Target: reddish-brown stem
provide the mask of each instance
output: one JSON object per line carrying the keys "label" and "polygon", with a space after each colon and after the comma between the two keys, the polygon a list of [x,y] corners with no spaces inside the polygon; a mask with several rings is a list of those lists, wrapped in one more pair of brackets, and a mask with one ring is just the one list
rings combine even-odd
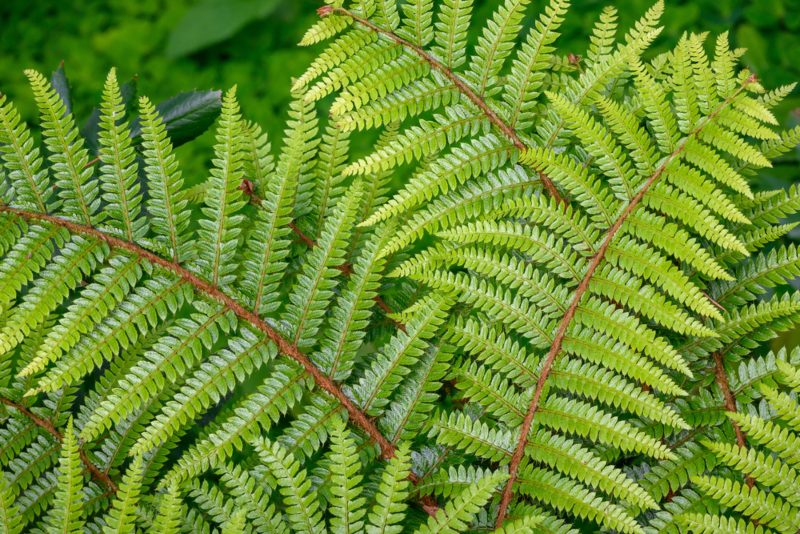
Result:
{"label": "reddish-brown stem", "polygon": [[703,292],[703,295],[716,307],[721,311],[723,312],[727,312],[726,308],[713,298],[706,292]]}
{"label": "reddish-brown stem", "polygon": [[300,228],[293,222],[289,222],[289,226],[302,242],[310,248],[316,247],[316,243],[311,238],[304,234]]}
{"label": "reddish-brown stem", "polygon": [[350,400],[333,380],[318,369],[296,346],[285,339],[254,312],[247,309],[225,293],[218,287],[192,273],[180,265],[157,255],[133,243],[106,234],[90,226],[69,221],[55,216],[32,212],[6,206],[0,206],[0,213],[5,212],[28,220],[49,223],[66,229],[74,234],[84,235],[107,243],[110,247],[129,252],[174,275],[194,287],[197,291],[218,302],[260,331],[276,344],[279,351],[299,363],[311,376],[317,386],[328,392],[345,408],[352,422],[369,436],[379,447],[384,458],[392,458],[395,453],[395,448],[381,433],[370,419]]}
{"label": "reddish-brown stem", "polygon": [[83,168],[87,168],[93,165],[94,165],[100,161],[100,157],[98,156],[86,163]]}
{"label": "reddish-brown stem", "polygon": [[[63,440],[63,435],[55,427],[52,422],[35,414],[23,405],[5,397],[0,397],[0,403],[15,409],[35,424],[44,430],[61,443]],[[79,455],[82,462],[89,473],[99,482],[107,486],[110,492],[116,493],[118,488],[108,474],[100,469],[92,463],[84,449],[80,447]]]}
{"label": "reddish-brown stem", "polygon": [[[588,266],[583,278],[574,293],[569,306],[557,328],[554,339],[541,367],[536,386],[522,425],[518,442],[509,466],[510,475],[502,494],[496,524],[498,528],[502,525],[513,494],[513,490],[534,417],[538,409],[543,390],[554,363],[561,350],[564,338],[583,296],[586,292],[596,270],[604,258],[608,248],[625,221],[640,203],[646,193],[663,174],[669,164],[684,151],[687,142],[683,142],[673,151],[646,181],[637,193],[632,198],[607,232],[600,246]],[[708,117],[708,123],[743,90],[746,85],[742,85],[737,91],[717,107]],[[703,126],[699,126],[688,135],[693,138]]]}
{"label": "reddish-brown stem", "polygon": [[[238,189],[242,190],[250,199],[250,203],[257,207],[261,207],[262,200],[255,191],[255,186],[250,180],[244,179]],[[288,225],[290,228],[304,244],[310,248],[316,247],[315,241],[304,233],[296,224],[293,220]]]}
{"label": "reddish-brown stem", "polygon": [[[310,248],[316,247],[316,242],[305,234],[293,221],[289,225],[293,232],[298,236],[300,240]],[[434,499],[429,497],[420,500],[421,507],[430,515],[435,515],[438,508]],[[260,199],[253,190],[252,184],[248,184],[246,180],[240,188],[251,197],[251,201],[256,205],[260,205]],[[388,315],[394,314],[393,311],[378,294],[373,299],[381,310]],[[352,272],[351,265],[346,263],[337,267],[345,276],[349,276]],[[416,486],[421,480],[414,473],[410,473],[408,479]],[[396,327],[404,332],[406,331],[406,327],[402,322],[392,319]]]}
{"label": "reddish-brown stem", "polygon": [[[723,394],[724,404],[725,409],[729,412],[737,413],[736,401],[730,387],[726,371],[725,372],[723,357],[721,353],[715,352],[713,356],[715,367],[715,379]],[[741,428],[735,421],[731,421],[736,437],[737,445],[742,448],[746,448],[747,444],[745,435]],[[755,482],[752,477],[746,475],[745,479],[748,487],[752,488]]]}
{"label": "reddish-brown stem", "polygon": [[[387,315],[391,315],[394,313],[390,306],[377,294],[373,299],[381,310]],[[405,324],[397,320],[390,318],[397,328],[406,333],[406,329]]]}
{"label": "reddish-brown stem", "polygon": [[[316,242],[308,236],[293,222],[288,224],[292,230],[304,244],[310,248],[316,247]],[[252,183],[245,179],[240,187],[251,198],[251,202],[256,205],[260,205],[261,199],[254,193]],[[372,299],[377,303],[378,307],[388,315],[394,314],[393,311],[380,296],[376,296]],[[345,276],[349,276],[352,272],[352,266],[347,263],[337,267]],[[401,322],[393,319],[394,324],[400,329],[405,332],[406,330],[405,325]]]}
{"label": "reddish-brown stem", "polygon": [[[297,225],[293,223],[288,224],[295,234],[299,237],[300,241],[307,245],[310,248],[314,248],[316,245],[315,241],[305,235]],[[380,296],[376,295],[373,299],[381,310],[386,314],[390,315],[394,313],[393,311]],[[349,276],[352,272],[351,265],[346,263],[337,267],[345,276]],[[406,330],[405,326],[402,322],[392,319],[391,319],[397,328],[405,332]]]}
{"label": "reddish-brown stem", "polygon": [[[490,122],[498,128],[513,144],[519,150],[525,150],[527,147],[517,134],[514,128],[503,120],[469,85],[449,68],[419,46],[376,24],[369,20],[343,8],[326,6],[327,9],[318,10],[319,16],[326,16],[332,13],[336,13],[348,17],[374,32],[384,36],[417,55],[433,69],[442,74],[486,116]],[[552,198],[563,203],[562,197],[553,183],[546,174],[539,172],[541,182]]]}

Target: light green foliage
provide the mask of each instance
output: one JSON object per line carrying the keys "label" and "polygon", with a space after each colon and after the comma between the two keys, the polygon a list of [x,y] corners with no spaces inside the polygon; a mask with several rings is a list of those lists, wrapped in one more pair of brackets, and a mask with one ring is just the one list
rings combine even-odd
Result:
{"label": "light green foliage", "polygon": [[167,534],[176,533],[180,531],[180,523],[181,517],[185,512],[182,508],[180,497],[179,489],[177,485],[171,485],[168,490],[162,497],[156,518],[153,524],[153,529],[158,532],[163,532]]}
{"label": "light green foliage", "polygon": [[311,483],[306,474],[292,454],[276,443],[263,440],[255,444],[256,450],[264,463],[275,478],[286,509],[288,519],[293,529],[302,532],[322,532],[321,514],[318,503],[313,492],[310,493]]}
{"label": "light green foliage", "polygon": [[83,498],[82,491],[84,484],[84,475],[78,449],[79,445],[73,427],[73,422],[71,418],[65,427],[65,431],[57,470],[57,486],[53,506],[44,519],[50,531],[77,534],[82,532],[84,524],[83,513]]}
{"label": "light green foliage", "polygon": [[127,91],[110,71],[97,120],[98,162],[78,133],[62,80],[28,72],[42,120],[42,148],[6,97],[0,96],[0,427],[0,526],[9,532],[487,532],[795,532],[800,526],[800,406],[800,351],[769,352],[768,342],[800,322],[800,299],[785,283],[800,274],[796,246],[773,246],[794,227],[785,219],[800,210],[800,188],[762,192],[750,178],[800,141],[797,131],[780,132],[773,109],[792,89],[766,90],[748,70],[736,71],[740,53],[720,37],[708,56],[705,35],[686,33],[663,55],[648,50],[661,31],[659,1],[631,26],[612,8],[604,10],[590,32],[582,59],[558,41],[570,16],[569,2],[378,1],[329,2],[300,44],[318,46],[318,57],[296,81],[283,141],[275,152],[264,129],[244,117],[234,88],[225,93],[204,182],[187,179],[172,149],[179,139],[161,109],[140,97],[138,118],[127,117]]}
{"label": "light green foliage", "polygon": [[[720,464],[730,467],[734,473],[742,473],[746,479],[706,475],[695,475],[693,480],[704,493],[732,511],[738,512],[755,521],[761,526],[771,528],[779,532],[795,532],[800,526],[800,476],[796,470],[797,462],[788,449],[798,438],[798,427],[785,417],[787,412],[800,411],[796,401],[784,393],[775,391],[762,383],[760,389],[770,391],[765,396],[777,413],[768,420],[753,415],[748,420],[740,419],[740,414],[729,414],[733,423],[747,431],[754,430],[747,438],[750,443],[746,445],[729,444],[707,441],[703,445],[715,454]],[[699,531],[731,520],[723,516],[688,514],[678,520],[687,526],[696,524]],[[788,382],[790,391],[797,392],[797,387],[791,385],[792,378],[798,371],[797,367],[782,360],[775,360],[780,363],[776,375],[779,380]],[[770,434],[776,435],[773,439],[769,439]]]}
{"label": "light green foliage", "polygon": [[14,496],[11,492],[8,484],[5,479],[2,482],[2,491],[0,494],[0,527],[4,534],[15,534],[20,532],[21,528],[18,510],[14,503]]}
{"label": "light green foliage", "polygon": [[102,196],[106,204],[105,209],[110,219],[109,223],[120,229],[128,241],[134,241],[147,235],[147,220],[141,216],[141,186],[136,180],[137,167],[134,163],[136,155],[130,139],[130,130],[125,120],[125,107],[114,69],[109,74],[105,84],[100,120],[101,132],[99,136],[101,168]]}
{"label": "light green foliage", "polygon": [[71,114],[67,110],[66,106],[49,81],[36,71],[28,70],[26,74],[30,81],[40,115],[44,142],[50,155],[51,171],[54,178],[54,184],[63,203],[63,212],[78,216],[82,222],[90,224],[103,218],[97,212],[100,204],[98,180],[89,180],[93,173],[87,164],[89,160],[88,152],[83,146],[83,141],[78,132]]}
{"label": "light green foliage", "polygon": [[407,478],[410,471],[410,454],[408,448],[404,447],[399,450],[396,456],[389,461],[382,474],[375,498],[375,502],[368,513],[368,523],[365,530],[371,534],[389,534],[402,531],[402,519],[407,508],[405,501],[408,495],[409,482]]}
{"label": "light green foliage", "polygon": [[365,499],[360,496],[362,491],[360,485],[362,478],[360,474],[360,462],[354,440],[348,435],[348,431],[343,421],[337,417],[332,425],[330,465],[332,488],[331,512],[333,516],[330,523],[330,527],[345,533],[358,532],[363,526],[363,519],[365,512],[363,506]]}
{"label": "light green foliage", "polygon": [[183,196],[181,174],[162,120],[149,100],[143,96],[139,102],[142,119],[144,171],[148,178],[150,197],[147,203],[147,210],[154,215],[153,228],[157,239],[168,247],[174,260],[185,258],[187,245],[184,235],[189,218],[186,208],[187,203]]}
{"label": "light green foliage", "polygon": [[108,534],[126,534],[135,532],[135,524],[134,520],[138,503],[140,499],[142,479],[143,463],[141,456],[136,456],[130,464],[117,494],[105,522],[104,532]]}
{"label": "light green foliage", "polygon": [[235,96],[235,88],[231,88],[225,95],[217,132],[213,167],[208,182],[208,188],[204,197],[203,218],[199,221],[200,229],[198,233],[198,263],[197,270],[204,275],[215,285],[227,286],[233,282],[237,268],[235,255],[239,242],[240,228],[243,218],[242,214],[236,214],[245,204],[239,187],[243,176],[243,162],[241,126],[241,118]]}

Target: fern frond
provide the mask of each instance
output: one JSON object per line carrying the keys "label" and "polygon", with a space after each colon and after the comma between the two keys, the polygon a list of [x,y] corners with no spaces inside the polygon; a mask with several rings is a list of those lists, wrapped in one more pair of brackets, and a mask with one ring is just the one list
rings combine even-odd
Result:
{"label": "fern frond", "polygon": [[707,442],[703,445],[713,451],[720,461],[728,465],[733,469],[744,472],[758,481],[770,487],[794,506],[800,506],[798,482],[798,475],[796,471],[779,460],[766,455],[762,452],[751,449],[747,450],[732,444],[725,444]]}
{"label": "fern frond", "polygon": [[43,161],[39,149],[31,140],[31,133],[20,117],[19,113],[5,95],[0,95],[0,147],[5,170],[14,188],[14,200],[24,207],[29,206],[36,208],[41,212],[48,212],[53,209],[50,182],[47,170],[43,166]]}
{"label": "fern frond", "polygon": [[104,533],[135,533],[135,524],[136,508],[139,501],[141,492],[143,460],[141,456],[136,456],[129,466],[112,506],[105,520]]}
{"label": "fern frond", "polygon": [[319,239],[303,267],[293,290],[288,297],[289,302],[283,317],[288,322],[294,326],[295,330],[293,341],[300,349],[306,349],[313,344],[323,319],[323,314],[329,305],[338,282],[336,277],[339,272],[336,268],[343,264],[346,250],[346,244],[354,223],[356,212],[361,199],[360,185],[356,184],[347,191],[344,199],[340,202],[327,219]]}
{"label": "fern frond", "polygon": [[144,172],[147,179],[149,197],[146,203],[147,210],[154,215],[152,226],[160,242],[169,247],[174,261],[185,260],[188,253],[188,238],[186,234],[190,215],[186,209],[187,201],[182,190],[183,182],[176,157],[172,152],[172,144],[167,134],[165,126],[156,109],[147,97],[140,97],[139,104],[142,127],[142,137]]}
{"label": "fern frond", "polygon": [[474,54],[470,59],[468,71],[465,75],[466,79],[475,84],[479,94],[484,94],[488,85],[495,85],[496,78],[514,47],[514,41],[522,27],[525,7],[529,4],[529,0],[505,0],[494,12],[493,16],[485,26],[476,46]]}
{"label": "fern frond", "polygon": [[367,522],[365,531],[371,534],[395,534],[402,531],[401,522],[405,516],[407,505],[404,501],[408,494],[409,481],[407,479],[410,469],[411,462],[410,455],[407,445],[401,445],[398,449],[395,457],[390,459],[381,476],[375,497],[375,503],[367,515]]}
{"label": "fern frond", "polygon": [[331,481],[333,498],[330,504],[333,517],[330,523],[331,528],[344,533],[356,532],[363,528],[363,519],[366,512],[364,508],[365,499],[360,496],[362,490],[359,486],[362,478],[359,474],[360,464],[354,440],[350,437],[344,423],[339,419],[335,419],[332,426],[331,465],[332,476]]}
{"label": "fern frond", "polygon": [[389,401],[389,396],[402,379],[410,372],[410,368],[426,348],[428,339],[432,337],[443,323],[448,309],[452,304],[452,298],[445,295],[437,295],[427,299],[417,312],[415,319],[405,327],[405,331],[398,331],[388,343],[382,352],[377,356],[352,388],[353,395],[367,413],[374,415],[381,413]]}
{"label": "fern frond", "polygon": [[497,209],[510,199],[527,194],[532,194],[534,189],[526,172],[520,166],[490,174],[487,179],[468,183],[461,189],[442,196],[435,199],[426,206],[410,215],[409,221],[398,229],[395,236],[386,243],[382,250],[384,256],[398,251],[421,237],[427,232],[431,233],[444,230],[480,215]]}
{"label": "fern frond", "polygon": [[158,322],[177,310],[189,296],[189,291],[181,281],[162,276],[147,280],[119,303],[113,311],[86,336],[81,339],[67,354],[57,361],[54,370],[43,377],[37,384],[36,391],[54,391],[68,383],[72,383],[102,364],[103,361],[111,359],[119,347],[126,347],[133,344],[141,335],[155,329]]}
{"label": "fern frond", "polygon": [[183,513],[183,505],[180,498],[179,489],[177,485],[173,484],[169,486],[168,491],[161,496],[158,514],[153,524],[153,529],[158,532],[162,532],[166,534],[172,534],[180,531],[180,525]]}
{"label": "fern frond", "polygon": [[679,518],[679,522],[683,527],[699,534],[710,534],[720,532],[727,532],[739,534],[763,534],[765,531],[763,527],[754,525],[743,519],[728,518],[713,515],[685,514]]}
{"label": "fern frond", "polygon": [[439,509],[436,514],[428,519],[427,523],[414,532],[420,534],[437,533],[464,530],[468,527],[470,520],[489,499],[498,486],[504,482],[508,475],[501,470],[488,476],[483,477],[460,492],[453,500],[449,501],[443,509]]}
{"label": "fern frond", "polygon": [[241,118],[234,87],[225,94],[215,145],[215,165],[212,169],[202,211],[204,216],[199,222],[198,239],[199,256],[197,260],[197,270],[208,277],[213,284],[223,286],[230,285],[236,277],[237,264],[234,260],[241,230],[243,215],[237,213],[245,204],[239,187],[243,176],[243,153],[240,139],[241,125]]}
{"label": "fern frond", "polygon": [[202,362],[186,380],[184,384],[143,432],[131,450],[132,454],[141,453],[163,443],[182,426],[193,420],[211,406],[217,403],[256,369],[266,365],[276,354],[275,346],[248,329],[242,329],[240,336],[229,341],[226,348]]}
{"label": "fern frond", "polygon": [[313,493],[309,493],[310,483],[304,471],[290,453],[281,446],[266,439],[262,439],[254,443],[260,457],[276,478],[287,514],[289,520],[295,529],[306,532],[324,532],[324,526],[318,504]]}
{"label": "fern frond", "polygon": [[501,166],[508,161],[509,146],[491,133],[485,136],[454,147],[451,153],[439,159],[410,180],[403,190],[396,195],[391,201],[366,220],[363,224],[370,225],[403,213],[438,193],[445,193],[474,176],[484,174]]}
{"label": "fern frond", "polygon": [[719,477],[697,477],[692,481],[706,493],[714,498],[719,499],[721,503],[747,515],[765,525],[776,528],[779,532],[794,532],[800,524],[797,519],[796,514],[792,512],[790,505],[781,498],[764,492],[756,487],[751,488],[739,482]]}
{"label": "fern frond", "polygon": [[83,531],[84,520],[83,515],[83,500],[82,489],[84,484],[83,471],[79,454],[77,437],[73,429],[72,418],[67,423],[64,433],[58,471],[58,485],[53,504],[45,520],[52,530],[76,534]]}
{"label": "fern frond", "polygon": [[394,395],[389,410],[382,416],[379,426],[393,442],[414,436],[426,426],[428,416],[435,408],[438,400],[437,393],[441,387],[454,352],[453,347],[444,343],[438,346],[433,347],[422,357],[420,362],[408,377],[403,382]]}
{"label": "fern frond", "polygon": [[487,132],[488,121],[459,104],[445,108],[442,115],[436,115],[433,121],[422,119],[418,125],[408,128],[388,145],[349,165],[344,170],[344,174],[366,174],[382,170],[388,170],[396,166],[429,156],[469,135],[475,135],[479,132]]}
{"label": "fern frond", "polygon": [[14,505],[14,495],[10,492],[9,487],[3,476],[2,485],[0,492],[0,528],[4,534],[18,534],[22,528],[20,524],[18,508]]}
{"label": "fern frond", "polygon": [[100,117],[100,129],[98,140],[100,145],[99,156],[101,162],[100,173],[101,188],[103,192],[102,197],[105,202],[105,209],[111,224],[120,229],[128,241],[135,241],[145,236],[148,230],[148,220],[142,216],[141,206],[142,202],[141,188],[137,180],[138,165],[136,161],[136,155],[130,139],[130,129],[125,121],[125,107],[116,76],[116,72],[113,68],[108,74],[104,88]]}
{"label": "fern frond", "polygon": [[66,106],[49,82],[41,73],[28,69],[25,73],[29,79],[40,114],[44,141],[48,151],[56,187],[63,203],[60,209],[87,224],[91,224],[100,217],[97,213],[100,205],[99,184],[91,178],[93,171],[88,165],[88,152],[84,147],[84,143],[78,132],[71,114],[67,112]]}
{"label": "fern frond", "polygon": [[336,304],[330,317],[321,334],[321,344],[316,354],[312,357],[322,370],[337,380],[343,380],[352,372],[358,347],[362,344],[365,334],[364,327],[368,324],[380,282],[380,274],[386,261],[378,257],[381,245],[390,233],[391,227],[387,226],[378,230],[367,238],[352,266],[353,273],[346,286],[336,300]]}
{"label": "fern frond", "polygon": [[654,499],[635,482],[626,477],[623,472],[599,458],[575,441],[551,433],[545,430],[540,430],[531,438],[529,446],[529,454],[532,459],[555,468],[560,472],[577,480],[588,486],[596,488],[607,494],[616,496],[632,504],[646,508],[654,509],[658,507]]}
{"label": "fern frond", "polygon": [[102,243],[85,239],[81,237],[75,237],[63,245],[58,254],[38,275],[36,280],[23,299],[8,315],[0,332],[0,354],[4,354],[16,347],[29,332],[46,318],[48,314],[56,308],[81,281],[83,276],[89,275],[108,254],[108,250]]}
{"label": "fern frond", "polygon": [[209,350],[218,336],[228,334],[235,326],[235,318],[218,310],[197,311],[192,317],[177,320],[169,330],[169,335],[165,336],[149,350],[145,352],[144,357],[131,368],[97,406],[89,421],[82,430],[82,436],[90,439],[110,426],[128,416],[165,387],[168,380],[173,383],[200,359],[204,349]]}
{"label": "fern frond", "polygon": [[264,429],[270,428],[278,418],[298,402],[302,396],[307,376],[296,366],[280,364],[273,367],[269,376],[256,391],[240,401],[227,417],[221,420],[207,437],[190,448],[164,480],[162,486],[181,481],[205,471],[212,465],[222,461],[229,456],[246,441],[254,438]]}
{"label": "fern frond", "polygon": [[281,278],[281,272],[285,268],[290,242],[288,237],[291,231],[288,224],[292,221],[292,208],[295,203],[300,175],[306,155],[309,132],[306,128],[306,107],[296,99],[292,104],[292,112],[295,118],[287,129],[284,149],[279,159],[277,173],[278,179],[271,180],[265,184],[264,195],[252,229],[246,240],[246,250],[243,255],[242,270],[239,283],[242,290],[251,300],[253,309],[262,315],[275,311],[278,307],[277,292]]}
{"label": "fern frond", "polygon": [[768,91],[749,70],[736,71],[743,51],[729,49],[725,35],[707,55],[704,34],[686,33],[670,52],[651,54],[664,4],[658,1],[622,35],[615,8],[603,10],[589,35],[585,57],[558,51],[555,44],[569,2],[554,0],[535,8],[526,0],[499,0],[478,10],[473,0],[328,0],[302,45],[331,40],[295,84],[282,149],[274,156],[265,131],[242,116],[233,89],[223,97],[207,181],[185,185],[171,144],[182,142],[174,98],[156,108],[145,98],[129,128],[126,91],[110,71],[98,110],[99,159],[92,162],[76,129],[60,70],[52,82],[29,70],[42,122],[43,149],[4,96],[0,96],[0,438],[0,525],[11,531],[87,530],[176,532],[401,531],[669,532],[696,531],[793,532],[800,527],[799,351],[766,353],[765,345],[800,322],[800,301],[787,282],[799,273],[796,247],[783,245],[800,205],[800,188],[762,192],[753,177],[800,142],[800,129],[777,130],[774,106],[789,96],[790,86]]}
{"label": "fern frond", "polygon": [[521,491],[533,498],[579,517],[590,519],[608,527],[621,532],[638,533],[643,531],[639,525],[619,507],[604,500],[589,490],[583,488],[578,484],[549,470],[527,467],[520,475],[520,487]]}
{"label": "fern frond", "polygon": [[568,0],[556,0],[547,5],[522,45],[513,63],[502,97],[508,108],[508,122],[513,127],[524,129],[532,124],[538,97],[542,89],[546,69],[549,65],[552,53],[555,49],[551,46],[558,36],[557,30],[563,21],[569,5]]}
{"label": "fern frond", "polygon": [[84,288],[80,297],[71,303],[68,310],[60,319],[57,325],[50,330],[38,349],[36,357],[19,372],[19,376],[30,376],[43,370],[47,364],[57,360],[77,344],[83,334],[87,334],[110,313],[133,288],[142,276],[149,270],[147,266],[143,266],[134,258],[122,256],[112,256],[108,261],[108,265],[94,275],[91,283]]}

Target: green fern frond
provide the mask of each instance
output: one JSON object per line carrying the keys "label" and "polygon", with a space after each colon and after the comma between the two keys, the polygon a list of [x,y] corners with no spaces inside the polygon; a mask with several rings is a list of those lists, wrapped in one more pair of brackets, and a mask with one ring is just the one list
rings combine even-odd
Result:
{"label": "green fern frond", "polygon": [[162,119],[148,98],[143,96],[138,99],[142,124],[143,168],[147,181],[150,196],[146,203],[147,210],[154,215],[152,226],[158,239],[169,248],[175,261],[186,259],[188,246],[186,233],[189,220],[189,212],[185,209],[187,204],[182,188],[183,182],[176,157],[172,152],[172,145]]}
{"label": "green fern frond", "polygon": [[709,55],[703,34],[685,33],[671,51],[652,55],[664,3],[658,2],[623,34],[615,8],[603,9],[588,36],[584,58],[557,50],[558,29],[569,15],[566,0],[534,5],[526,0],[499,0],[480,9],[472,0],[329,0],[301,44],[327,43],[294,85],[283,145],[274,155],[265,130],[244,118],[232,89],[223,96],[210,169],[201,183],[184,183],[172,143],[174,121],[170,107],[139,99],[139,117],[130,117],[114,70],[108,74],[99,108],[99,159],[92,161],[65,102],[43,75],[28,71],[42,124],[42,148],[6,97],[0,96],[0,465],[0,523],[9,531],[85,530],[177,532],[404,531],[590,532],[795,531],[799,526],[799,351],[767,353],[766,346],[800,321],[800,299],[786,282],[799,274],[796,246],[784,244],[800,205],[800,188],[762,192],[753,177],[800,142],[800,129],[778,130],[775,106],[790,95],[791,85],[767,91],[748,70],[737,71],[742,49],[731,50],[724,34]]}
{"label": "green fern frond", "polygon": [[326,219],[326,223],[314,248],[310,253],[288,298],[289,302],[283,316],[286,321],[296,326],[293,341],[301,349],[307,349],[316,339],[325,311],[329,306],[338,283],[337,276],[339,267],[344,263],[347,242],[354,223],[357,208],[361,200],[360,185],[356,184],[345,193],[345,197]]}
{"label": "green fern frond", "polygon": [[237,213],[245,204],[239,187],[243,174],[243,153],[241,141],[241,118],[234,88],[226,92],[216,138],[214,166],[211,172],[202,210],[204,217],[199,221],[198,242],[199,256],[197,260],[197,270],[208,277],[213,284],[224,286],[231,284],[236,276],[237,264],[234,260],[241,230],[243,215]]}
{"label": "green fern frond", "polygon": [[153,529],[158,532],[162,532],[166,534],[176,533],[180,531],[180,525],[183,513],[183,505],[180,498],[178,486],[173,484],[169,487],[168,491],[161,496],[158,514],[153,524]]}
{"label": "green fern frond", "polygon": [[639,525],[619,507],[605,500],[574,482],[551,471],[543,469],[528,467],[521,473],[519,482],[521,491],[530,497],[576,516],[592,520],[620,532],[638,533],[643,531]]}
{"label": "green fern frond", "polygon": [[757,526],[742,519],[737,520],[733,518],[729,518],[711,515],[687,514],[679,518],[680,524],[691,531],[700,534],[709,534],[719,532],[729,532],[739,534],[762,534],[766,532],[762,526]]}
{"label": "green fern frond", "polygon": [[0,138],[3,162],[8,174],[7,178],[13,185],[15,199],[23,205],[29,205],[37,209],[41,212],[47,212],[53,209],[51,198],[52,194],[48,172],[43,167],[43,160],[40,154],[40,150],[31,141],[31,134],[26,125],[21,120],[19,113],[5,95],[0,95]]}
{"label": "green fern frond", "polygon": [[79,447],[76,435],[73,429],[72,418],[66,424],[59,462],[58,473],[58,482],[53,505],[44,521],[52,530],[71,533],[79,533],[83,531],[84,520],[83,515],[83,500],[82,489],[84,485],[84,476],[79,451]]}
{"label": "green fern frond", "polygon": [[135,533],[135,524],[136,508],[139,501],[141,492],[143,460],[141,456],[136,456],[129,466],[112,506],[105,519],[104,533]]}
{"label": "green fern frond", "polygon": [[96,181],[90,179],[94,171],[87,165],[89,160],[87,151],[75,125],[72,115],[68,112],[64,103],[48,81],[41,73],[28,69],[25,73],[30,82],[40,115],[44,142],[48,150],[55,186],[63,203],[61,209],[66,213],[90,225],[100,218],[98,211],[100,204],[99,186]]}
{"label": "green fern frond", "polygon": [[445,295],[437,295],[427,299],[417,312],[415,320],[406,326],[404,331],[399,331],[387,344],[385,349],[378,355],[353,387],[353,395],[366,412],[375,415],[379,414],[389,402],[389,395],[399,383],[410,371],[410,367],[421,355],[426,348],[426,341],[433,336],[444,321],[445,315],[452,304],[452,298]]}
{"label": "green fern frond", "polygon": [[258,436],[261,431],[270,428],[280,417],[301,399],[305,385],[305,374],[296,366],[281,364],[273,367],[270,374],[255,392],[238,402],[235,408],[213,428],[209,435],[190,448],[164,480],[162,487],[199,474],[228,457],[234,449],[242,446],[243,442]]}
{"label": "green fern frond", "polygon": [[131,450],[133,454],[142,453],[165,442],[169,437],[188,422],[193,420],[211,406],[217,403],[258,368],[267,364],[276,354],[275,348],[250,330],[242,329],[240,337],[230,340],[227,347],[205,361],[188,377],[181,388],[144,430]]}
{"label": "green fern frond", "polygon": [[407,478],[410,471],[410,452],[407,446],[401,446],[397,451],[396,456],[389,461],[382,474],[375,496],[375,502],[368,513],[365,531],[371,534],[395,534],[402,531],[401,522],[405,516],[407,505],[405,501],[409,491],[409,482]]}
{"label": "green fern frond", "polygon": [[291,454],[278,444],[263,439],[256,442],[255,446],[261,459],[276,478],[287,514],[289,520],[295,529],[304,532],[323,532],[324,527],[319,506],[313,493],[309,493],[310,483],[305,473]]}
{"label": "green fern frond", "polygon": [[333,497],[330,505],[333,517],[330,523],[332,529],[342,532],[356,532],[363,528],[363,519],[366,512],[364,508],[365,499],[360,496],[362,490],[359,486],[362,478],[359,474],[360,464],[355,444],[342,421],[339,419],[333,422],[331,441],[331,456],[332,486],[331,490]]}
{"label": "green fern frond", "polygon": [[763,524],[774,528],[781,532],[792,532],[798,528],[796,514],[791,509],[790,505],[781,498],[764,492],[756,487],[751,488],[739,482],[719,477],[698,477],[693,481],[702,490],[714,498],[719,499],[721,503],[747,515]]}
{"label": "green fern frond", "polygon": [[292,221],[292,210],[296,201],[298,185],[307,155],[309,138],[313,131],[308,129],[307,107],[295,99],[292,105],[292,113],[295,118],[288,127],[285,138],[285,146],[278,163],[277,174],[279,178],[266,183],[256,221],[246,239],[247,249],[243,256],[242,271],[239,283],[243,292],[252,300],[253,309],[261,315],[276,311],[279,304],[276,298],[282,271],[286,265],[285,259],[289,252],[289,225]]}
{"label": "green fern frond", "polygon": [[378,257],[380,247],[390,233],[391,227],[387,226],[378,230],[367,237],[352,267],[353,273],[338,298],[333,312],[322,331],[320,346],[313,359],[322,370],[337,380],[344,380],[352,371],[355,361],[356,353],[365,336],[364,327],[368,324],[379,285],[380,277],[385,261]]}
{"label": "green fern frond", "polygon": [[38,350],[35,358],[19,371],[19,376],[31,376],[42,371],[50,363],[57,360],[78,343],[82,335],[89,333],[95,325],[107,317],[124,298],[147,271],[148,267],[140,264],[136,259],[123,256],[113,256],[108,260],[108,265],[96,273],[79,298],[72,302],[68,310],[60,319],[58,324],[49,332]]}
{"label": "green fern frond", "polygon": [[22,526],[19,519],[19,513],[18,509],[14,503],[14,496],[10,491],[4,476],[2,483],[2,490],[0,490],[0,524],[3,534],[16,534],[21,532]]}
{"label": "green fern frond", "polygon": [[435,515],[430,517],[425,525],[414,531],[419,534],[438,533],[442,532],[463,531],[469,526],[469,522],[472,518],[490,498],[492,494],[503,481],[509,476],[501,470],[488,476],[481,478],[476,482],[467,487],[452,500],[448,502],[444,508],[437,511]]}
{"label": "green fern frond", "polygon": [[109,223],[120,229],[127,240],[134,241],[143,237],[148,233],[147,220],[141,215],[142,202],[141,187],[137,181],[138,166],[135,152],[130,139],[130,129],[125,121],[125,107],[117,80],[115,70],[111,69],[105,83],[100,115],[100,129],[98,140],[100,145],[99,156],[101,163],[100,174],[102,197],[106,204],[104,210],[108,214]]}

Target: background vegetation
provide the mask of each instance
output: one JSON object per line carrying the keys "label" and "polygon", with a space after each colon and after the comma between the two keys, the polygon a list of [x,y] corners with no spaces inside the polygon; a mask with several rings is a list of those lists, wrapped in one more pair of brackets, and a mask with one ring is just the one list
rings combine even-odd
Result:
{"label": "background vegetation", "polygon": [[[32,67],[48,73],[64,61],[76,117],[87,117],[100,95],[103,80],[110,66],[116,66],[121,80],[137,76],[139,92],[159,101],[179,92],[194,89],[225,88],[238,83],[238,95],[246,115],[261,124],[275,143],[280,139],[289,100],[290,78],[303,72],[315,51],[295,46],[305,30],[318,18],[315,12],[321,0],[84,0],[77,2],[58,0],[8,0],[0,3],[0,58],[0,90],[10,95],[26,119],[35,119],[35,107],[22,69]],[[749,49],[743,59],[762,79],[767,88],[800,80],[800,15],[800,0],[669,0],[663,22],[666,30],[660,40],[662,47],[675,42],[683,31],[704,29],[714,34],[730,31],[732,45]],[[610,3],[616,4],[623,27],[650,6],[652,0],[627,0],[615,3],[604,0],[573,0],[573,7],[562,29],[561,45],[579,55],[585,50],[586,36],[601,9]],[[196,142],[180,147],[178,154],[189,180],[201,176],[212,151],[213,135],[209,131]],[[760,174],[764,187],[788,187],[800,177],[800,148],[774,168]],[[800,122],[800,91],[796,90],[778,110],[779,120],[787,127]],[[476,11],[490,11],[490,2],[476,0]],[[800,344],[800,332],[778,343]],[[800,229],[795,229],[790,238],[800,240]],[[531,18],[539,11],[533,6]]]}

